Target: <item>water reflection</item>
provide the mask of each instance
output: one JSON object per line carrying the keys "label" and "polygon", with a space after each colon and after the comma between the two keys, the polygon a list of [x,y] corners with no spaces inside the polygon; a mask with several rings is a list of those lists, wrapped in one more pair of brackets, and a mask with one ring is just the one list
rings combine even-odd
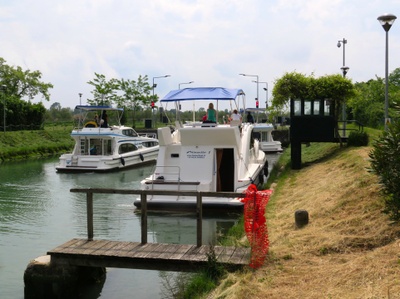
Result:
{"label": "water reflection", "polygon": [[[41,160],[0,164],[0,282],[1,298],[23,299],[23,274],[30,260],[39,256],[69,240],[78,237],[85,238],[87,234],[86,221],[86,195],[82,193],[71,193],[70,188],[102,188],[139,189],[140,180],[152,173],[154,165],[112,173],[84,173],[80,174],[56,173],[55,168],[59,159]],[[94,238],[141,242],[140,221],[140,214],[135,213],[134,200],[136,195],[114,195],[96,194],[94,198]],[[101,291],[100,298],[131,298],[133,293],[137,298],[162,298],[162,282],[157,271],[122,269],[107,269],[107,279]],[[152,242],[196,244],[196,220],[194,214],[178,215],[155,214],[149,214],[148,223],[148,241]],[[214,244],[220,235],[237,221],[237,216],[222,218],[218,215],[206,216],[203,222],[203,244]],[[81,298],[95,298],[92,294]],[[100,293],[98,288],[95,293]]]}

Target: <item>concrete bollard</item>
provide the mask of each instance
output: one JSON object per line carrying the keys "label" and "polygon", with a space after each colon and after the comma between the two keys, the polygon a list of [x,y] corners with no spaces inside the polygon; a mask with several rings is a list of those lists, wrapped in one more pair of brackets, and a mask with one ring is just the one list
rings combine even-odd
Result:
{"label": "concrete bollard", "polygon": [[84,267],[78,266],[52,264],[49,254],[37,258],[30,262],[27,267],[24,274],[24,282],[25,286],[24,291],[24,299],[55,298],[78,298],[80,287],[89,284],[101,284],[100,293],[106,277],[106,272],[105,268]]}
{"label": "concrete bollard", "polygon": [[295,213],[295,223],[297,228],[300,228],[308,224],[309,222],[309,215],[307,211],[305,210],[296,210]]}

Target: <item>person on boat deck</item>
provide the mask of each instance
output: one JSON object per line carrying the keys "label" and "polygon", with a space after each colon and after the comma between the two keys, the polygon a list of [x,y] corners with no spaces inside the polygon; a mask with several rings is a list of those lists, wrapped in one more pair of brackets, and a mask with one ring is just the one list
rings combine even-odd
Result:
{"label": "person on boat deck", "polygon": [[208,122],[212,122],[216,123],[216,110],[214,108],[213,103],[209,103],[209,106],[207,110],[207,120]]}
{"label": "person on boat deck", "polygon": [[230,117],[230,121],[240,121],[241,123],[242,118],[241,116],[236,109],[235,109]]}
{"label": "person on boat deck", "polygon": [[99,125],[99,119],[97,114],[95,114],[94,121],[96,124],[97,125]]}
{"label": "person on boat deck", "polygon": [[254,123],[254,119],[250,111],[248,111],[247,118],[247,122],[250,123]]}
{"label": "person on boat deck", "polygon": [[108,127],[108,117],[106,112],[105,111],[102,113],[101,120],[101,127],[106,128]]}

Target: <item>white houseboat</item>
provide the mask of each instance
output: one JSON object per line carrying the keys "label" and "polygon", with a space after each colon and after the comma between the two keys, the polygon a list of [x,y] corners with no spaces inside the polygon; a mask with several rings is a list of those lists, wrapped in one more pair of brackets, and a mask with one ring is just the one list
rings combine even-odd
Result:
{"label": "white houseboat", "polygon": [[[209,192],[244,192],[252,182],[256,183],[264,179],[264,168],[268,166],[265,153],[260,149],[258,140],[253,137],[254,124],[248,123],[236,123],[224,124],[218,122],[223,116],[217,116],[217,123],[206,123],[194,120],[185,124],[177,123],[176,130],[171,134],[170,127],[158,128],[158,136],[160,147],[154,173],[141,182],[141,189],[146,190],[200,191]],[[206,106],[211,102],[216,102],[216,111],[218,111],[218,105],[222,102],[236,106],[231,108],[240,110],[240,98],[245,104],[244,93],[241,89],[231,89],[216,87],[204,87],[202,88],[189,88],[171,91],[162,99],[160,103],[173,102],[179,104],[184,101],[206,101]],[[196,204],[196,198],[187,196],[176,196],[148,195],[147,200],[147,209],[152,210],[160,210],[164,211],[193,209]],[[203,209],[216,209],[235,210],[242,209],[243,205],[239,198],[203,197]],[[138,198],[134,203],[137,208],[141,208],[141,202]]]}
{"label": "white houseboat", "polygon": [[[58,165],[55,169],[59,172],[102,172],[118,170],[141,165],[145,163],[155,163],[157,158],[159,147],[157,138],[147,136],[140,136],[133,128],[124,126],[120,124],[120,119],[123,109],[106,106],[84,106],[80,105],[75,108],[81,111],[80,121],[80,125],[71,131],[71,136],[75,141],[75,145],[72,153],[67,153],[60,156]],[[110,125],[108,121],[108,113],[117,115],[117,125]],[[88,117],[93,120],[87,121]]]}

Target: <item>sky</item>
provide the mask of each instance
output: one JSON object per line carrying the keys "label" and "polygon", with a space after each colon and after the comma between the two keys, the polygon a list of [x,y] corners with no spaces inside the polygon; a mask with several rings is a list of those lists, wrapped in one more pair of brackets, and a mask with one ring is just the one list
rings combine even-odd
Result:
{"label": "sky", "polygon": [[[382,14],[389,13],[398,16],[389,33],[389,73],[400,66],[400,0],[193,0],[0,0],[0,56],[6,60],[6,64],[42,72],[42,81],[54,85],[49,103],[38,96],[33,102],[42,101],[47,108],[57,101],[63,107],[74,107],[92,98],[93,87],[87,83],[95,78],[95,73],[103,74],[107,78],[138,80],[139,75],[148,77],[150,86],[154,81],[157,85],[154,91],[161,99],[171,90],[188,87],[211,87],[242,88],[246,94],[246,107],[254,107],[257,94],[260,101],[260,107],[265,107],[266,100],[271,100],[274,82],[288,72],[297,72],[318,77],[333,74],[342,74],[343,58],[349,69],[347,76],[354,82],[362,82],[377,77],[385,78],[385,57],[386,34],[377,19]],[[347,40],[343,52],[343,39]],[[336,46],[341,40],[341,47]],[[166,75],[171,77],[157,78]]]}

